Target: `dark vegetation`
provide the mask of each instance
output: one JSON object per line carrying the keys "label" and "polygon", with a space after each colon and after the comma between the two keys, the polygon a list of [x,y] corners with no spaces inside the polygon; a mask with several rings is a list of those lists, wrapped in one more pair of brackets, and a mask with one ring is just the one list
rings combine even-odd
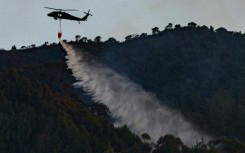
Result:
{"label": "dark vegetation", "polygon": [[15,70],[8,73],[0,76],[1,86],[0,97],[1,101],[0,106],[1,112],[0,124],[1,128],[0,145],[0,152],[24,152],[41,152],[39,153],[47,152],[58,153],[63,152],[67,153],[72,152],[91,153],[107,151],[108,149],[117,151],[128,152],[134,152],[133,149],[138,149],[142,152],[148,151],[143,149],[144,147],[139,138],[130,133],[127,127],[115,128],[110,124],[108,119],[104,116],[98,116],[91,112],[83,105],[77,102],[71,97],[61,95],[49,88],[49,87],[31,79],[24,75],[18,74]]}
{"label": "dark vegetation", "polygon": [[74,89],[72,85],[75,81],[65,63],[65,53],[60,45],[46,42],[41,46],[32,45],[27,47],[23,46],[18,50],[14,45],[11,51],[5,51],[1,48],[0,58],[0,152],[6,153],[17,152],[53,152],[112,153],[116,152],[127,153],[149,153],[153,147],[153,153],[245,153],[245,144],[241,141],[245,141],[245,84],[245,64],[243,60],[245,55],[245,37],[243,33],[229,32],[223,27],[215,30],[211,27],[199,26],[192,22],[185,27],[169,24],[161,32],[157,26],[152,29],[152,36],[145,33],[138,35],[130,35],[125,38],[125,42],[119,42],[114,38],[110,38],[104,43],[99,35],[93,41],[77,35],[76,42],[70,42],[85,49],[95,56],[100,60],[122,74],[141,85],[145,89],[156,94],[163,104],[178,110],[189,120],[193,122],[203,130],[219,137],[206,144],[203,139],[192,147],[187,147],[180,139],[170,135],[162,136],[155,145],[150,142],[150,136],[146,133],[141,134],[141,139],[130,132],[127,127],[117,128],[113,127],[108,108],[101,104],[92,103],[89,96],[80,89]]}
{"label": "dark vegetation", "polygon": [[194,23],[190,23],[187,27],[177,28],[173,29],[169,24],[164,31],[159,31],[158,28],[153,28],[153,35],[141,38],[137,37],[124,43],[106,47],[100,57],[107,64],[118,72],[126,76],[139,84],[148,91],[155,93],[162,103],[182,112],[186,119],[190,120],[202,129],[216,136],[220,136],[224,135],[229,137],[233,137],[245,141],[245,77],[245,35],[240,33],[232,32],[228,32],[225,28],[220,28],[214,31],[212,27],[209,28],[205,26],[197,27]]}

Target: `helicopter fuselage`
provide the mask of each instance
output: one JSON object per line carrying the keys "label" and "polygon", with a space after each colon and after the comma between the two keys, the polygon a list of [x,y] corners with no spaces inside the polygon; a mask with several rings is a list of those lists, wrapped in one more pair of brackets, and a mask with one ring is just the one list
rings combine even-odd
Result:
{"label": "helicopter fuselage", "polygon": [[55,12],[52,12],[48,14],[47,15],[47,16],[52,17],[55,19],[61,19],[74,20],[81,21],[81,18],[76,17],[69,14],[65,12],[57,11],[53,11]]}
{"label": "helicopter fuselage", "polygon": [[52,13],[47,14],[47,16],[52,17],[57,20],[58,19],[65,19],[69,20],[82,21],[86,21],[86,20],[88,16],[86,14],[83,18],[79,18],[69,14],[65,12],[57,11],[53,11],[55,12],[50,12]]}

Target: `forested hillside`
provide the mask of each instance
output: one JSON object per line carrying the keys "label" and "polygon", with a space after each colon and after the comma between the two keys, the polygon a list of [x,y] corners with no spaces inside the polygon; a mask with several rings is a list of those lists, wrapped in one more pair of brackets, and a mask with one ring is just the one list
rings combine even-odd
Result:
{"label": "forested hillside", "polygon": [[154,153],[224,153],[245,152],[245,144],[241,141],[245,141],[245,88],[244,84],[245,64],[243,60],[245,55],[245,36],[239,33],[229,32],[222,28],[215,31],[213,28],[197,27],[193,23],[186,27],[177,26],[174,28],[170,25],[163,31],[153,27],[153,34],[128,35],[125,42],[118,42],[113,37],[104,42],[98,37],[93,41],[78,37],[76,42],[69,42],[84,49],[93,57],[102,62],[141,86],[146,90],[156,94],[163,104],[181,112],[187,120],[191,121],[201,129],[218,137],[206,144],[202,140],[192,147],[186,146],[180,139],[170,135],[162,136],[157,143],[151,143],[149,135],[145,133],[140,136],[133,135],[126,126],[119,128],[113,127],[113,120],[107,107],[101,104],[93,103],[90,96],[81,89],[76,89],[72,85],[75,81],[67,67],[65,58],[66,54],[59,44],[48,45],[47,43],[39,47],[33,46],[29,48],[22,47],[19,51],[15,46],[9,51],[0,51],[0,152],[6,153],[13,152],[52,152],[113,153],[149,153],[152,149]]}
{"label": "forested hillside", "polygon": [[114,128],[110,122],[109,124],[108,116],[91,111],[82,104],[77,102],[71,97],[61,95],[49,88],[49,87],[31,79],[24,75],[19,74],[15,71],[8,72],[10,73],[0,75],[1,86],[0,98],[1,102],[0,113],[1,118],[0,123],[1,127],[0,146],[0,152],[43,152],[92,152],[90,153],[107,151],[111,150],[129,152],[135,152],[132,150],[137,149],[141,152],[149,152],[143,146],[139,138],[130,133],[126,127],[118,128]]}
{"label": "forested hillside", "polygon": [[166,29],[163,31],[158,31],[157,34],[141,37],[137,37],[129,40],[122,44],[116,44],[105,48],[103,54],[100,56],[103,61],[118,72],[141,85],[148,91],[155,93],[162,103],[180,111],[189,120],[198,125],[201,129],[209,132],[216,136],[226,136],[238,138],[244,141],[245,137],[245,78],[245,35],[240,33],[226,31],[224,28],[220,28],[215,31],[211,28],[205,27],[196,27],[196,25],[190,24],[187,27]]}

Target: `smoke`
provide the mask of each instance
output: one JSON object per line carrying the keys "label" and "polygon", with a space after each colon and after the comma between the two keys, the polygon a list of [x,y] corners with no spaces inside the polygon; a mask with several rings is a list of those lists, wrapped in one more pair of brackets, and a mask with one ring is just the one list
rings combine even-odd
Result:
{"label": "smoke", "polygon": [[149,134],[154,142],[156,142],[160,136],[164,136],[166,134],[172,134],[179,137],[188,145],[194,145],[196,141],[201,139],[203,136],[205,140],[209,139],[205,135],[201,134],[188,122],[184,120],[180,113],[160,104],[157,98],[152,94],[143,90],[140,86],[121,76],[109,68],[99,63],[94,59],[89,59],[85,52],[61,41],[62,46],[66,50],[67,54],[66,58],[68,67],[73,71],[73,75],[77,81],[73,86],[83,88],[88,92],[92,94],[93,98],[96,102],[100,102],[106,105],[110,110],[113,117],[117,119],[114,126],[120,126],[127,125],[131,131],[139,135],[145,132]]}

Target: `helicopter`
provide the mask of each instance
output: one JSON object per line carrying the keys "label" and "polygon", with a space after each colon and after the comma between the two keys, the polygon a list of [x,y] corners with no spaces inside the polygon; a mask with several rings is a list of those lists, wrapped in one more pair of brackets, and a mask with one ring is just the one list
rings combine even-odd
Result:
{"label": "helicopter", "polygon": [[52,17],[56,20],[59,19],[59,20],[63,19],[70,20],[78,21],[80,25],[80,21],[87,21],[87,19],[89,16],[93,16],[94,15],[90,14],[90,9],[88,12],[84,12],[85,14],[85,16],[81,18],[73,16],[73,15],[66,13],[66,11],[79,11],[75,9],[59,9],[47,7],[43,7],[47,9],[57,10],[58,11],[54,11],[48,14],[47,15],[47,16]]}

